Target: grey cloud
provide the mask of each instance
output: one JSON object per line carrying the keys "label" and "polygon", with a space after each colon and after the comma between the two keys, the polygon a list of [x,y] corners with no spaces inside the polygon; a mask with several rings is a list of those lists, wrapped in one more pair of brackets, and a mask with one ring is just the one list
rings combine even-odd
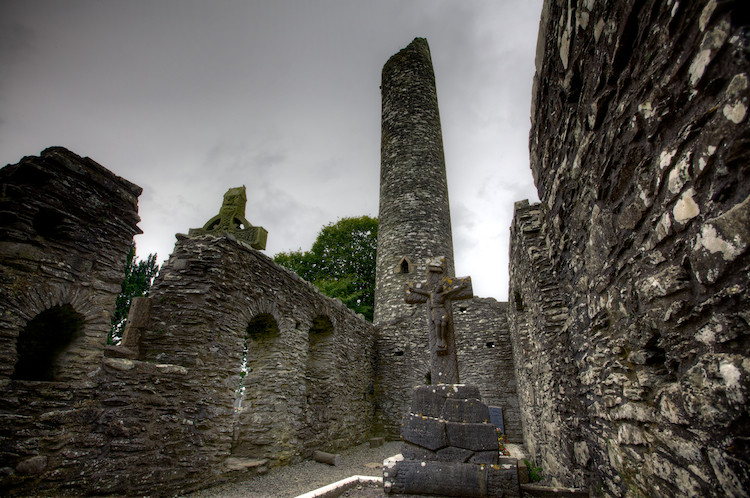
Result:
{"label": "grey cloud", "polygon": [[531,79],[541,1],[452,0],[302,1],[128,2],[29,0],[3,3],[4,23],[21,26],[14,37],[0,30],[0,57],[13,52],[18,69],[1,75],[0,164],[11,163],[57,143],[86,156],[145,188],[140,200],[141,228],[148,233],[138,237],[139,253],[159,251],[161,259],[173,249],[173,234],[201,225],[218,211],[226,188],[244,184],[248,189],[247,219],[269,229],[269,253],[309,247],[322,225],[346,216],[377,215],[380,135],[380,72],[386,60],[418,35],[428,38],[435,66],[456,239],[456,256],[483,265],[489,276],[502,271],[498,233],[507,232],[512,202],[533,193],[527,153]]}

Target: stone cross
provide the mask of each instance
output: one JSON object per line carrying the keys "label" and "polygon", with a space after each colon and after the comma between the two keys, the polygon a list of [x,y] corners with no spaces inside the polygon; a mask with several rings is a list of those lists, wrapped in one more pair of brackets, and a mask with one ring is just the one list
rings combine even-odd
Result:
{"label": "stone cross", "polygon": [[445,276],[446,260],[445,256],[428,259],[427,266],[427,280],[426,284],[407,283],[405,289],[405,301],[410,304],[417,304],[428,303],[428,316],[431,383],[436,384],[459,384],[458,367],[451,304],[453,300],[461,300],[473,297],[473,293],[470,276],[458,278]]}
{"label": "stone cross", "polygon": [[212,233],[217,234],[228,233],[236,238],[245,242],[255,249],[265,250],[268,232],[262,227],[252,225],[245,217],[245,208],[247,200],[245,186],[229,189],[224,195],[223,202],[218,215],[214,216],[200,229],[189,229],[188,237],[199,236]]}

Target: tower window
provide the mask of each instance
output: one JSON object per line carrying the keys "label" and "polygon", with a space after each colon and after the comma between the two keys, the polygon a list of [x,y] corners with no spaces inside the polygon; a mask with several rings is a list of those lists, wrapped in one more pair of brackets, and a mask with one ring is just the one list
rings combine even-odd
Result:
{"label": "tower window", "polygon": [[405,274],[409,273],[409,267],[408,263],[404,258],[401,263],[401,273]]}
{"label": "tower window", "polygon": [[405,256],[401,258],[401,259],[397,265],[394,270],[395,273],[406,274],[413,272],[413,265],[409,259]]}

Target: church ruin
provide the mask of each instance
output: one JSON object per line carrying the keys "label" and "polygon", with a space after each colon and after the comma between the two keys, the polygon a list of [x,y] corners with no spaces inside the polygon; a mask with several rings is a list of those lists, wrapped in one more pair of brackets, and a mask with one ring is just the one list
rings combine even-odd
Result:
{"label": "church ruin", "polygon": [[[522,442],[553,484],[580,487],[604,496],[747,496],[750,482],[749,356],[750,193],[747,112],[749,104],[748,15],[737,5],[713,0],[679,2],[582,0],[563,4],[547,0],[541,18],[532,101],[531,166],[541,203],[516,202],[511,230],[509,303],[479,297],[453,303],[460,380],[478,386],[487,404],[503,407],[507,437]],[[430,371],[425,306],[404,302],[404,284],[423,279],[429,257],[447,256],[446,274],[453,277],[448,201],[434,81],[426,41],[417,39],[387,63],[383,73],[383,151],[375,324],[370,323],[258,251],[266,232],[243,219],[233,229],[255,229],[240,236],[208,226],[178,239],[149,294],[131,309],[129,339],[119,348],[104,345],[131,240],[138,231],[137,199],[141,189],[90,159],[56,146],[0,170],[0,384],[0,489],[5,494],[89,494],[170,495],[309,458],[314,450],[337,451],[376,435],[396,436],[414,385],[425,384]],[[421,116],[416,130],[398,125],[403,93]],[[420,199],[419,190],[438,194]]]}

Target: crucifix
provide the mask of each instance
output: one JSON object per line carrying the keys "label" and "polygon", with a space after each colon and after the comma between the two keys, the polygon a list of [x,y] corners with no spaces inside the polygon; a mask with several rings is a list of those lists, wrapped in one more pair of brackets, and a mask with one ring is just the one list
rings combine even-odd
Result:
{"label": "crucifix", "polygon": [[437,257],[427,260],[427,283],[407,283],[405,289],[405,301],[410,304],[419,304],[428,303],[428,316],[430,359],[430,371],[432,383],[443,384],[455,384],[459,383],[455,338],[451,306],[451,301],[473,298],[473,292],[470,277],[453,277],[445,276],[446,262],[446,257]]}

